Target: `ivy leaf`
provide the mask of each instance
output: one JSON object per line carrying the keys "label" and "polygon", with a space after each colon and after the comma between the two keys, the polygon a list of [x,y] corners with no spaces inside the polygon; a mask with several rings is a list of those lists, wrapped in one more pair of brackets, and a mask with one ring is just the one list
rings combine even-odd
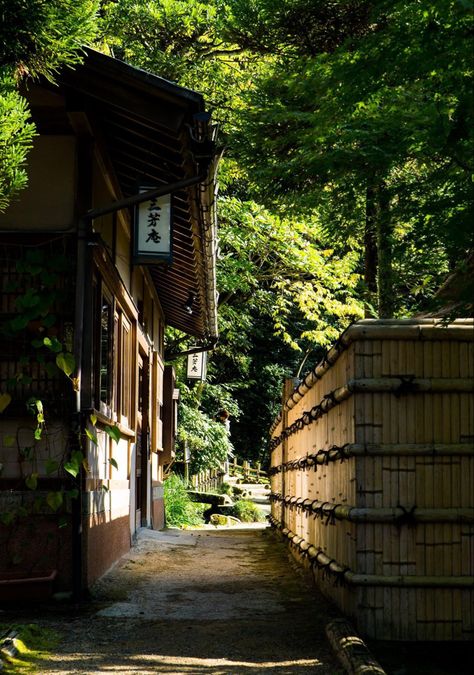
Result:
{"label": "ivy leaf", "polygon": [[90,417],[91,424],[94,426],[96,426],[97,420],[97,416],[95,414],[91,414]]}
{"label": "ivy leaf", "polygon": [[0,394],[0,413],[5,412],[3,411],[7,408],[10,403],[12,399],[11,395],[9,393],[5,392]]}
{"label": "ivy leaf", "polygon": [[78,474],[80,469],[80,464],[73,460],[72,461],[66,462],[64,465],[64,469],[74,477],[77,477]]}
{"label": "ivy leaf", "polygon": [[49,475],[53,473],[58,470],[59,466],[59,464],[56,460],[48,459],[45,463],[45,470],[48,476]]}
{"label": "ivy leaf", "polygon": [[71,453],[71,460],[79,464],[83,461],[84,457],[83,453],[79,450],[76,450]]}
{"label": "ivy leaf", "polygon": [[57,355],[56,360],[56,364],[60,370],[61,370],[67,375],[65,376],[70,376],[74,370],[76,366],[75,358],[72,354],[68,352],[64,352]]}
{"label": "ivy leaf", "polygon": [[54,314],[50,314],[43,318],[42,319],[42,323],[44,327],[49,328],[53,326],[56,322],[57,318]]}
{"label": "ivy leaf", "polygon": [[117,461],[113,458],[112,457],[108,459],[110,463],[115,469],[119,469]]}
{"label": "ivy leaf", "polygon": [[121,435],[120,431],[117,426],[110,426],[108,425],[104,427],[104,429],[105,433],[110,437],[111,437],[117,444],[120,439]]}
{"label": "ivy leaf", "polygon": [[55,337],[49,338],[51,337],[44,337],[43,342],[44,346],[48,347],[53,352],[57,353],[62,351],[62,344]]}
{"label": "ivy leaf", "polygon": [[33,473],[31,474],[25,478],[25,483],[28,488],[32,490],[36,490],[38,481],[38,475],[37,473]]}
{"label": "ivy leaf", "polygon": [[10,321],[9,325],[11,330],[17,332],[15,331],[20,331],[25,329],[31,319],[25,315],[19,315]]}
{"label": "ivy leaf", "polygon": [[57,511],[63,503],[63,493],[60,491],[52,491],[47,494],[46,501],[47,503],[53,511]]}
{"label": "ivy leaf", "polygon": [[49,377],[54,377],[57,373],[57,369],[56,365],[50,362],[46,364],[45,369]]}
{"label": "ivy leaf", "polygon": [[72,499],[77,499],[77,498],[79,495],[79,490],[75,488],[74,489],[68,490],[65,493],[66,496]]}
{"label": "ivy leaf", "polygon": [[41,440],[42,434],[42,429],[41,427],[37,427],[35,430],[34,435],[35,440]]}
{"label": "ivy leaf", "polygon": [[86,435],[93,444],[97,446],[98,445],[98,441],[96,435],[88,429],[86,427],[85,432]]}
{"label": "ivy leaf", "polygon": [[12,524],[14,522],[15,518],[15,513],[11,511],[6,512],[0,513],[0,520],[4,525],[8,526]]}
{"label": "ivy leaf", "polygon": [[24,385],[30,385],[32,382],[33,381],[31,377],[23,374],[20,374],[19,378],[18,376],[18,382],[23,384]]}

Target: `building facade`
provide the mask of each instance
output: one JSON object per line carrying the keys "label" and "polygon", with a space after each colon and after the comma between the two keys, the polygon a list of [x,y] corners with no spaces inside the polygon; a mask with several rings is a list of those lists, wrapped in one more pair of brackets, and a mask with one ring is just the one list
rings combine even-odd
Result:
{"label": "building facade", "polygon": [[[217,340],[215,261],[216,257],[215,184],[215,131],[200,95],[89,49],[81,66],[60,74],[56,85],[46,82],[31,84],[26,92],[38,133],[28,160],[29,185],[0,217],[1,334],[0,367],[0,531],[3,555],[0,561],[0,588],[31,578],[53,579],[51,590],[82,592],[128,550],[138,528],[164,526],[163,468],[173,457],[177,396],[170,365],[165,376],[164,329],[169,325],[194,337],[206,349]],[[143,191],[170,195],[171,215],[170,255],[164,259],[136,255],[136,212],[144,208],[153,215],[159,212],[156,196],[144,202]],[[161,240],[149,219],[148,239]]]}

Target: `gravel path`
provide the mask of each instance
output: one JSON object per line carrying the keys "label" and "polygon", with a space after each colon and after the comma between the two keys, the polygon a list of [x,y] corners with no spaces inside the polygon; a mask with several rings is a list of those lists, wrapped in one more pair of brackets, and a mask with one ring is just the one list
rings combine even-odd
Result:
{"label": "gravel path", "polygon": [[39,667],[41,673],[54,675],[105,673],[144,675],[151,673],[215,675],[292,674],[342,675],[342,670],[334,658],[324,635],[324,625],[335,613],[311,584],[291,564],[286,550],[267,529],[230,529],[157,532],[143,529],[136,546],[93,590],[93,599],[76,613],[64,607],[58,612],[46,611],[30,619],[55,629],[61,637],[57,654]]}

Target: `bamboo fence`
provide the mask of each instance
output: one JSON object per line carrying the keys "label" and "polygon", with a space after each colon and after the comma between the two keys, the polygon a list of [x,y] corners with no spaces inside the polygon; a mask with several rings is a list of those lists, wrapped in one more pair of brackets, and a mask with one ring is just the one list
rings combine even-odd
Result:
{"label": "bamboo fence", "polygon": [[461,319],[445,328],[432,320],[361,321],[349,328],[323,360],[295,389],[291,380],[285,384],[282,411],[271,430],[272,525],[287,538],[296,557],[310,566],[322,591],[356,622],[360,631],[374,638],[394,640],[473,640],[474,631],[474,321]]}

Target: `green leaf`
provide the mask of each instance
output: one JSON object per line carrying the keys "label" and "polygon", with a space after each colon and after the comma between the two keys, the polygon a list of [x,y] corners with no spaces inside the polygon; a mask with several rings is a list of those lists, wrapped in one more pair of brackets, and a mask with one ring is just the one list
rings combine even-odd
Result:
{"label": "green leaf", "polygon": [[69,352],[59,353],[56,359],[56,364],[60,370],[61,370],[69,377],[75,369],[76,365],[75,359],[73,355]]}
{"label": "green leaf", "polygon": [[50,362],[46,364],[45,369],[48,376],[52,378],[53,377],[57,374],[57,365]]}
{"label": "green leaf", "polygon": [[6,392],[0,394],[0,413],[4,412],[4,411],[8,406],[11,402],[12,398],[10,394]]}
{"label": "green leaf", "polygon": [[14,444],[16,439],[14,435],[8,434],[6,434],[3,439],[3,445],[6,447],[12,447]]}
{"label": "green leaf", "polygon": [[45,463],[45,470],[47,475],[49,475],[57,471],[59,467],[59,465],[58,461],[52,459],[48,459]]}
{"label": "green leaf", "polygon": [[79,450],[74,450],[71,454],[71,459],[79,464],[83,461],[84,457],[83,453]]}
{"label": "green leaf", "polygon": [[73,460],[73,461],[66,462],[64,465],[64,469],[74,477],[77,477],[78,474],[80,469],[80,464]]}
{"label": "green leaf", "polygon": [[79,495],[79,490],[75,488],[74,489],[68,490],[65,493],[66,496],[72,499],[77,499],[77,498]]}
{"label": "green leaf", "polygon": [[90,417],[91,424],[94,426],[96,426],[97,420],[97,416],[95,414],[91,414]]}
{"label": "green leaf", "polygon": [[65,515],[61,515],[58,520],[58,528],[61,529],[67,527],[69,523],[69,520],[67,516]]}
{"label": "green leaf", "polygon": [[6,512],[0,513],[0,520],[3,524],[7,526],[11,525],[14,521],[16,517],[16,516],[15,512],[11,511]]}
{"label": "green leaf", "polygon": [[104,429],[105,433],[111,437],[117,444],[120,439],[121,435],[120,431],[117,426],[110,426],[108,425],[104,427]]}
{"label": "green leaf", "polygon": [[62,491],[52,491],[47,494],[46,499],[47,503],[53,511],[57,511],[63,503],[63,495]]}
{"label": "green leaf", "polygon": [[45,337],[43,340],[43,344],[47,347],[52,351],[56,353],[61,352],[63,347],[62,348],[62,344],[58,341],[56,337]]}
{"label": "green leaf", "polygon": [[98,445],[98,441],[96,435],[88,429],[86,427],[85,432],[86,436],[90,439],[89,440],[96,445]]}
{"label": "green leaf", "polygon": [[113,458],[109,458],[109,461],[112,466],[116,469],[120,468],[118,466],[118,465],[117,461]]}
{"label": "green leaf", "polygon": [[35,430],[34,435],[35,440],[41,440],[42,435],[42,431],[43,431],[41,427],[37,427]]}
{"label": "green leaf", "polygon": [[109,488],[104,484],[103,483],[101,487],[104,492],[109,492]]}
{"label": "green leaf", "polygon": [[31,319],[27,316],[23,315],[19,315],[11,320],[9,325],[10,329],[16,332],[19,331],[24,330],[28,324]]}
{"label": "green leaf", "polygon": [[42,319],[42,323],[44,327],[49,328],[53,326],[56,322],[57,318],[54,314],[50,314],[43,318]]}
{"label": "green leaf", "polygon": [[28,488],[32,490],[36,490],[38,482],[38,475],[37,473],[33,473],[31,474],[25,478],[25,483]]}
{"label": "green leaf", "polygon": [[24,385],[29,385],[33,382],[32,377],[22,374],[20,374],[17,379],[18,379],[18,382]]}

